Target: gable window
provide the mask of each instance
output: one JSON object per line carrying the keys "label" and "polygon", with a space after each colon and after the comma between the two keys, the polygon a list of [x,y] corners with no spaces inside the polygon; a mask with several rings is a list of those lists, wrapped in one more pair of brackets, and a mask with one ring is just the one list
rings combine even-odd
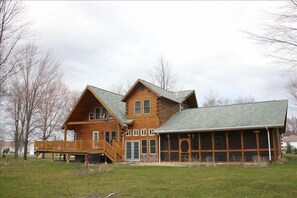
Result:
{"label": "gable window", "polygon": [[150,154],[156,154],[156,140],[150,140]]}
{"label": "gable window", "polygon": [[147,154],[147,140],[142,140],[141,143],[141,153],[143,154]]}
{"label": "gable window", "polygon": [[150,112],[150,100],[144,100],[144,104],[143,107],[144,105],[144,110],[142,111],[146,114],[149,114]]}
{"label": "gable window", "polygon": [[134,114],[141,114],[141,101],[135,101],[134,106]]}
{"label": "gable window", "polygon": [[146,136],[147,134],[147,130],[145,129],[141,129],[141,136]]}
{"label": "gable window", "polygon": [[133,136],[139,136],[139,130],[138,129],[134,129],[133,132]]}
{"label": "gable window", "polygon": [[94,113],[89,113],[89,120],[93,120],[94,118]]}
{"label": "gable window", "polygon": [[102,110],[102,114],[101,118],[104,119],[106,119],[107,115],[106,107],[105,109],[103,106]]}
{"label": "gable window", "polygon": [[127,130],[126,132],[126,136],[131,136],[131,130]]}
{"label": "gable window", "polygon": [[100,119],[100,108],[96,108],[95,111],[95,118],[96,120]]}
{"label": "gable window", "polygon": [[154,135],[154,129],[149,129],[149,135],[152,136]]}

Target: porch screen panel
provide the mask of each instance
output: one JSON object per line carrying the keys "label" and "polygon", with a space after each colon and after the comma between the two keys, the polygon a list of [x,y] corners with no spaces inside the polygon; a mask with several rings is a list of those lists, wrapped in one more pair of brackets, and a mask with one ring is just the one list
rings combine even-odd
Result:
{"label": "porch screen panel", "polygon": [[242,158],[242,153],[240,152],[229,152],[229,161],[232,162],[240,162]]}
{"label": "porch screen panel", "polygon": [[244,149],[255,149],[257,148],[256,139],[256,133],[255,135],[254,131],[244,131],[243,133]]}
{"label": "porch screen panel", "polygon": [[170,134],[170,150],[179,150],[179,142],[178,139],[179,141],[178,134]]}
{"label": "porch screen panel", "polygon": [[167,135],[161,135],[161,150],[168,150],[169,149],[169,145]]}
{"label": "porch screen panel", "polygon": [[244,161],[251,161],[249,162],[257,161],[258,155],[257,157],[257,152],[255,151],[246,151],[248,152],[244,152]]}
{"label": "porch screen panel", "polygon": [[169,161],[169,153],[167,152],[161,152],[161,161]]}
{"label": "porch screen panel", "polygon": [[201,161],[206,162],[212,162],[213,160],[212,161],[213,155],[212,157],[212,152],[202,152],[201,155]]}
{"label": "porch screen panel", "polygon": [[227,161],[227,153],[225,152],[217,152],[213,155],[215,155],[215,161],[219,162],[220,161],[225,161],[223,162]]}
{"label": "porch screen panel", "polygon": [[225,150],[226,148],[226,136],[225,132],[216,132],[215,134],[214,132],[215,145],[215,149],[218,150]]}
{"label": "porch screen panel", "polygon": [[232,132],[228,132],[228,139],[229,145],[229,149],[241,149],[241,136],[239,131],[230,131]]}
{"label": "porch screen panel", "polygon": [[191,158],[192,162],[198,162],[199,160],[199,152],[192,152],[191,154],[192,160]]}
{"label": "porch screen panel", "polygon": [[171,152],[170,155],[170,161],[179,161],[179,153],[177,152]]}
{"label": "porch screen panel", "polygon": [[268,140],[267,133],[266,131],[262,131],[258,133],[259,141],[259,147],[262,149],[268,148]]}
{"label": "porch screen panel", "polygon": [[202,133],[200,134],[201,142],[201,149],[204,150],[212,150],[212,137],[211,133],[205,132],[206,133]]}
{"label": "porch screen panel", "polygon": [[199,150],[199,139],[198,141],[199,136],[198,133],[194,133],[192,134],[191,135],[191,140],[192,150]]}

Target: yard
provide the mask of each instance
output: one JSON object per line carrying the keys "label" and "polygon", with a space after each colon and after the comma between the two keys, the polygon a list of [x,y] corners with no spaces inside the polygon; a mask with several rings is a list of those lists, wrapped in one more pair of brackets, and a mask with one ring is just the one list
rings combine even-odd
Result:
{"label": "yard", "polygon": [[[287,161],[283,164],[272,164],[266,167],[218,166],[220,167],[206,166],[178,167],[117,165],[112,164],[91,166],[87,170],[84,164],[72,162],[68,164],[60,161],[40,160],[30,159],[27,161],[14,161],[10,155],[10,159],[1,159],[0,174],[0,197],[31,197],[95,197],[105,197],[113,193],[113,197],[270,197],[296,197],[297,193],[297,155],[287,155]],[[9,164],[4,165],[5,161]]]}

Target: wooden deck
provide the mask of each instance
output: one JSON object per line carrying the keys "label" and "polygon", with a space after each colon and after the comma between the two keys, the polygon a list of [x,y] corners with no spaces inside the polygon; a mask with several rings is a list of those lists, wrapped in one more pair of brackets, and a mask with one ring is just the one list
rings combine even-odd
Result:
{"label": "wooden deck", "polygon": [[95,141],[91,140],[77,140],[75,141],[35,141],[34,147],[36,154],[45,153],[53,153],[68,154],[75,155],[98,154],[104,154],[110,158],[113,162],[122,161],[123,161],[124,151],[118,142],[114,141],[110,144],[104,140]]}

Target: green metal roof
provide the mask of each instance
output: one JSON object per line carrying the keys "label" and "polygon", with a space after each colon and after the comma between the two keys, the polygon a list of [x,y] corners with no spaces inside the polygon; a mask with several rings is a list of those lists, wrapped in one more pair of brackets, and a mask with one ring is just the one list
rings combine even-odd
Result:
{"label": "green metal roof", "polygon": [[159,128],[154,131],[157,133],[181,132],[198,131],[211,131],[230,130],[255,128],[274,127],[284,127],[286,119],[287,113],[288,104],[288,100],[278,100],[276,101],[270,101],[233,105],[221,106],[217,107],[203,108],[188,109],[178,112],[163,125]]}
{"label": "green metal roof", "polygon": [[188,95],[195,91],[194,90],[190,90],[174,92],[168,91],[161,88],[153,84],[141,79],[137,80],[142,83],[147,87],[152,90],[156,93],[161,97],[163,97],[175,102],[180,103],[184,101]]}
{"label": "green metal roof", "polygon": [[113,112],[110,113],[114,113],[117,118],[119,119],[122,124],[124,124],[126,120],[125,109],[125,102],[122,102],[121,100],[123,96],[112,92],[108,91],[92,86],[89,85],[88,87],[92,90],[92,92],[96,94],[96,95],[102,102],[106,104],[109,109]]}

